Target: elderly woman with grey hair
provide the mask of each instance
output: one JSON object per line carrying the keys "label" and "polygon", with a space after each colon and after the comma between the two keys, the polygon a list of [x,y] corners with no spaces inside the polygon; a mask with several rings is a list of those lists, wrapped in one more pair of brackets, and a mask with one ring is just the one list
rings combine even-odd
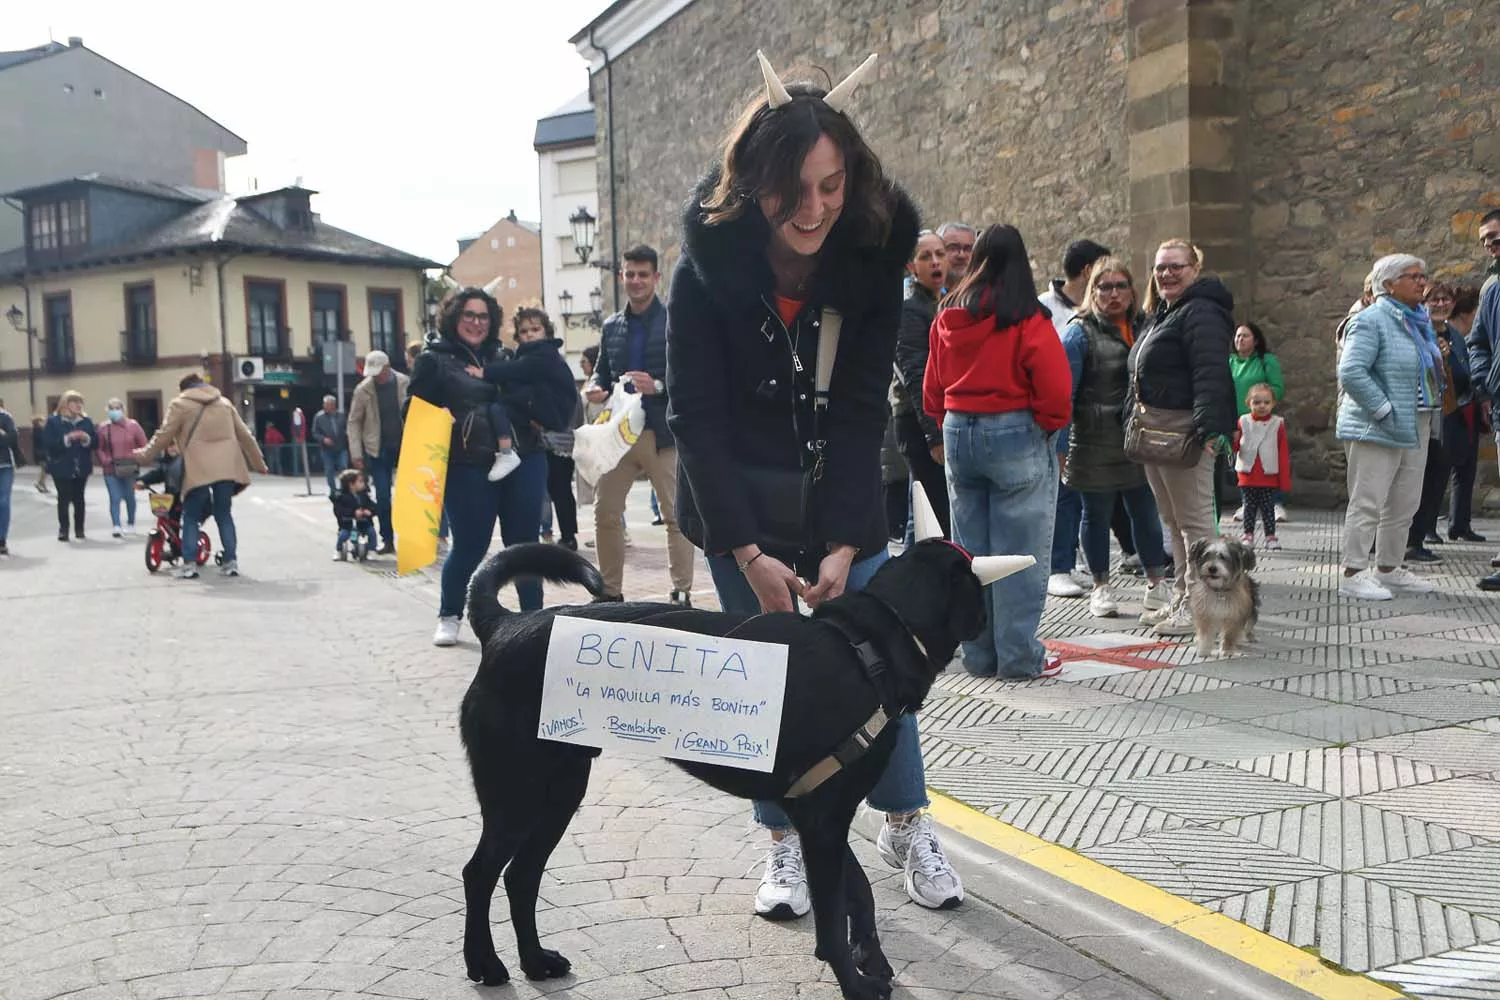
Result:
{"label": "elderly woman with grey hair", "polygon": [[[1392,254],[1376,260],[1367,282],[1376,297],[1373,303],[1352,317],[1345,331],[1338,368],[1341,396],[1337,419],[1337,436],[1346,447],[1348,501],[1344,539],[1342,596],[1368,600],[1389,600],[1396,594],[1426,593],[1435,587],[1401,566],[1407,533],[1420,501],[1427,451],[1438,426],[1445,386],[1444,366],[1431,320],[1422,304],[1428,281],[1423,260],[1407,254]],[[1375,548],[1375,570],[1369,568],[1372,541]]]}

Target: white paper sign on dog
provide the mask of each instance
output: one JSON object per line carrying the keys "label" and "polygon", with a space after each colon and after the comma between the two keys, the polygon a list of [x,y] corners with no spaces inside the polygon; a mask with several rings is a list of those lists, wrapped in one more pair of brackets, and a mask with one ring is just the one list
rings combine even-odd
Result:
{"label": "white paper sign on dog", "polygon": [[654,626],[559,616],[553,618],[541,702],[539,738],[767,772],[774,766],[785,689],[788,651],[785,645],[703,635]]}

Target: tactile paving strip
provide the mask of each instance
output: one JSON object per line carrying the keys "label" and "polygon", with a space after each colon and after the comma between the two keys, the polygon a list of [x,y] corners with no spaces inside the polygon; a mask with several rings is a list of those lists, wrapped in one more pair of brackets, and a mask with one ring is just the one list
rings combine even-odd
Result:
{"label": "tactile paving strip", "polygon": [[1260,686],[1337,703],[1351,703],[1386,695],[1404,693],[1429,686],[1417,681],[1346,670],[1336,670],[1322,673],[1306,674],[1263,681]]}
{"label": "tactile paving strip", "polygon": [[1198,821],[1210,821],[1294,807],[1328,799],[1325,793],[1219,765],[1171,774],[1161,774],[1110,782],[1103,786],[1111,792]]}
{"label": "tactile paving strip", "polygon": [[1136,737],[1137,741],[1179,753],[1214,761],[1227,762],[1249,759],[1300,749],[1311,749],[1320,745],[1319,741],[1302,736],[1245,723],[1224,723],[1173,732],[1147,734]]}
{"label": "tactile paving strip", "polygon": [[1398,861],[1361,870],[1361,874],[1388,884],[1399,886],[1450,905],[1493,918],[1500,918],[1500,844],[1481,844],[1470,848]]}
{"label": "tactile paving strip", "polygon": [[1373,698],[1360,703],[1366,707],[1456,723],[1491,717],[1500,716],[1500,696],[1477,691],[1437,688]]}
{"label": "tactile paving strip", "polygon": [[1321,747],[1315,749],[1292,751],[1233,763],[1237,768],[1339,796],[1351,797],[1394,788],[1406,787],[1455,777],[1455,773],[1448,769],[1365,748],[1347,747]]}
{"label": "tactile paving strip", "polygon": [[1094,788],[1022,801],[1012,801],[987,810],[993,816],[1028,833],[1075,850],[1140,837],[1147,834],[1187,827],[1190,823],[1183,817]]}
{"label": "tactile paving strip", "polygon": [[1218,828],[1252,842],[1323,864],[1338,871],[1351,871],[1395,861],[1470,847],[1480,842],[1469,834],[1348,800],[1330,800],[1291,809],[1231,819],[1215,824]]}
{"label": "tactile paving strip", "polygon": [[1432,728],[1442,725],[1439,721],[1348,705],[1329,705],[1325,707],[1255,719],[1257,725],[1300,735],[1329,743],[1347,743],[1399,733]]}
{"label": "tactile paving strip", "polygon": [[1253,844],[1219,830],[1200,828],[1184,828],[1082,849],[1087,856],[1198,903],[1271,886],[1321,877],[1331,872],[1325,866]]}
{"label": "tactile paving strip", "polygon": [[1500,944],[1481,944],[1470,948],[1454,950],[1430,957],[1381,968],[1373,974],[1376,978],[1394,983],[1415,996],[1437,998],[1441,1000],[1500,1000]]}
{"label": "tactile paving strip", "polygon": [[1490,839],[1500,839],[1500,783],[1476,776],[1467,776],[1419,786],[1381,792],[1361,797],[1359,801]]}

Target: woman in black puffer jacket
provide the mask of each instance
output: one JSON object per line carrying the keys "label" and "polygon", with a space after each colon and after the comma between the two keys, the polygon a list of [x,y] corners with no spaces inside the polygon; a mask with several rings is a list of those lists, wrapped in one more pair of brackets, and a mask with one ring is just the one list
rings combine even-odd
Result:
{"label": "woman in black puffer jacket", "polygon": [[[489,547],[498,517],[505,546],[537,541],[547,470],[546,458],[529,406],[518,398],[515,404],[482,375],[482,369],[506,356],[499,339],[502,311],[497,301],[480,289],[468,288],[456,293],[444,308],[437,336],[430,339],[414,365],[408,393],[449,411],[454,421],[443,501],[453,537],[442,572],[438,627],[434,635],[434,644],[448,647],[457,641],[468,581]],[[492,482],[487,477],[499,447],[488,409],[497,402],[504,402],[513,428],[514,447],[521,464],[503,478]],[[519,604],[525,611],[542,607],[542,585],[535,580],[518,582]]]}
{"label": "woman in black puffer jacket", "polygon": [[1177,569],[1174,600],[1168,607],[1142,615],[1141,622],[1155,626],[1155,635],[1182,636],[1195,634],[1186,593],[1197,581],[1186,551],[1195,541],[1217,536],[1213,489],[1213,455],[1227,452],[1237,420],[1234,383],[1226,360],[1233,349],[1233,296],[1217,277],[1201,275],[1204,261],[1201,250],[1186,240],[1176,239],[1163,243],[1156,252],[1152,278],[1146,298],[1147,325],[1133,345],[1127,361],[1130,373],[1127,408],[1141,403],[1168,410],[1192,410],[1194,427],[1204,452],[1190,468],[1145,463],[1147,479],[1168,532]]}

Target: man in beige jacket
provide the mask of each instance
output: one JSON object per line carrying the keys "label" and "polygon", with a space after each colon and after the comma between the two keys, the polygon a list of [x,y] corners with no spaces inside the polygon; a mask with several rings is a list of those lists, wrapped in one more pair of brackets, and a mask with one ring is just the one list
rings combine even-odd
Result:
{"label": "man in beige jacket", "polygon": [[376,503],[376,514],[382,539],[380,554],[395,554],[395,541],[391,518],[391,498],[394,470],[399,453],[409,381],[408,376],[394,371],[385,352],[376,350],[367,354],[364,368],[365,376],[352,393],[347,422],[348,444],[352,467],[367,472]]}

